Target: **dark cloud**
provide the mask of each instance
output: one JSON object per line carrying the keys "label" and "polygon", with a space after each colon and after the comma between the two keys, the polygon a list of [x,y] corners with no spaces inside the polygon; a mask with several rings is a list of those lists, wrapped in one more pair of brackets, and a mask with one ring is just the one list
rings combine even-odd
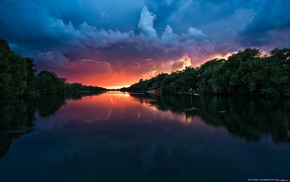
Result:
{"label": "dark cloud", "polygon": [[[240,35],[240,41],[242,45],[249,46],[261,46],[269,44],[274,41],[276,42],[283,41],[283,35],[279,38],[273,36],[273,32],[279,32],[285,35],[285,31],[290,31],[290,18],[289,13],[290,5],[290,1],[278,0],[275,1],[265,0],[262,5],[260,11],[256,12],[256,14],[251,22],[242,31]],[[288,39],[286,45],[289,46],[289,42]]]}
{"label": "dark cloud", "polygon": [[290,18],[289,13],[290,5],[290,1],[281,0],[269,1],[270,0],[266,1],[265,2],[260,12],[258,12],[252,21],[252,22],[247,25],[245,32],[248,33],[253,33],[251,32],[257,33],[261,33],[274,30],[282,30],[289,29],[290,27]]}
{"label": "dark cloud", "polygon": [[147,60],[152,60],[149,66],[144,66],[142,73],[146,74],[167,67],[178,69],[186,64],[196,65],[216,55],[221,56],[243,49],[248,46],[261,48],[267,50],[277,47],[289,47],[290,17],[288,12],[290,8],[290,1],[280,0],[235,0],[231,1],[221,0],[150,0],[146,1],[138,0],[124,0],[120,1],[110,0],[72,0],[68,1],[50,0],[2,0],[0,8],[0,37],[7,39],[15,52],[25,56],[34,58],[38,65],[66,68],[64,67],[72,62],[80,62],[84,60],[96,61],[97,65],[101,62],[102,68],[106,68],[108,63],[114,71],[127,69],[132,66],[132,73],[140,70]]}

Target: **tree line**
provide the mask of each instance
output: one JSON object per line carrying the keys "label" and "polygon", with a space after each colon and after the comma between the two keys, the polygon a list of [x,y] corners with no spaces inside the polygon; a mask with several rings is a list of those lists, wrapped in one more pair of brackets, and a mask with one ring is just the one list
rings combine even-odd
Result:
{"label": "tree line", "polygon": [[0,98],[16,97],[31,96],[52,95],[70,93],[79,93],[82,91],[105,91],[105,89],[100,87],[89,86],[85,86],[81,84],[77,83],[70,84],[66,82],[66,78],[59,78],[54,72],[44,71],[37,72],[35,68],[36,66],[31,58],[23,58],[19,55],[12,52],[7,42],[0,38]]}
{"label": "tree line", "polygon": [[269,97],[290,96],[290,48],[279,49],[277,48],[271,51],[269,55],[264,55],[260,50],[248,48],[244,50],[232,55],[226,59],[220,59],[216,58],[208,61],[197,68],[192,68],[188,67],[181,71],[175,71],[170,74],[162,73],[150,79],[142,80],[132,85],[128,88],[122,90],[137,91],[146,91],[151,87],[157,87],[161,88],[162,92],[171,93],[182,93],[186,92],[203,94],[226,95],[253,95]]}

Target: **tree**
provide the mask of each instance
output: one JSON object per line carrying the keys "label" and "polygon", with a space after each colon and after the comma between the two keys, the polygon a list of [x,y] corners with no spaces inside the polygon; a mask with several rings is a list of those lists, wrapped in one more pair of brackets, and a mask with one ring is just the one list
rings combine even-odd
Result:
{"label": "tree", "polygon": [[202,65],[201,66],[199,72],[200,70],[200,76],[199,81],[200,79],[199,86],[202,93],[219,93],[220,89],[219,86],[220,86],[218,82],[217,77],[219,74],[221,68],[222,68],[224,61],[225,60],[219,59],[215,59],[211,60]]}
{"label": "tree", "polygon": [[59,79],[55,73],[52,73],[48,71],[42,71],[38,74],[39,78],[39,83],[38,88],[41,94],[44,95],[62,94],[64,93],[65,83],[65,79],[60,78]]}
{"label": "tree", "polygon": [[27,81],[26,81],[28,73],[26,63],[23,58],[18,55],[17,55],[11,51],[7,43],[7,42],[2,39],[0,39],[0,72],[0,97],[12,97],[23,96],[27,91]]}

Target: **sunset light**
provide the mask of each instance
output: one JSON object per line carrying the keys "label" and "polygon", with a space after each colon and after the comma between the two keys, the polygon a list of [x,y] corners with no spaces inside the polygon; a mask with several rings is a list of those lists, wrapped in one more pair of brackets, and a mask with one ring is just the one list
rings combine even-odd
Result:
{"label": "sunset light", "polygon": [[0,0],[0,182],[214,182],[290,181],[290,0]]}
{"label": "sunset light", "polygon": [[[183,1],[179,3],[174,1],[150,2],[137,1],[132,2],[128,0],[119,4],[118,11],[111,11],[109,2],[96,3],[92,5],[90,1],[78,1],[74,0],[66,6],[64,2],[54,6],[48,1],[43,2],[33,0],[29,2],[16,2],[12,7],[9,1],[4,1],[1,5],[0,9],[2,13],[0,21],[1,28],[0,35],[8,41],[13,51],[25,57],[31,57],[35,62],[39,71],[44,70],[52,71],[64,78],[70,83],[76,82],[88,85],[100,86],[112,89],[130,85],[137,82],[141,79],[148,79],[161,73],[169,73],[189,67],[196,67],[213,58],[225,58],[248,47],[258,48],[262,51],[268,52],[276,47],[282,48],[289,46],[287,27],[287,20],[283,15],[286,5],[281,1],[275,1],[275,7],[280,9],[280,13],[268,15],[266,9],[272,7],[271,2],[253,0],[248,2],[228,2],[222,3],[218,1]],[[216,10],[203,13],[204,8]],[[17,13],[11,15],[10,11]],[[127,21],[121,21],[122,17]]]}

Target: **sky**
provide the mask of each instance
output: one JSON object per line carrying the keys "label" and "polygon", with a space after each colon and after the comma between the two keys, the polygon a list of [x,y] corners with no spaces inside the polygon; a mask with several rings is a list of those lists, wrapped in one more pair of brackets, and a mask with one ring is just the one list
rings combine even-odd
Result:
{"label": "sky", "polygon": [[169,73],[173,71],[181,70],[188,66],[196,67],[209,60],[217,57],[221,58],[246,48],[257,48],[265,52],[278,48],[290,47],[290,18],[289,14],[290,6],[290,0],[143,0],[27,0],[0,0],[0,37],[7,40],[12,50],[24,57],[33,58],[39,71],[44,70],[54,71],[58,76],[66,78],[69,83],[78,82],[87,85],[92,85],[113,88],[128,86],[142,79],[148,79],[162,72]]}

